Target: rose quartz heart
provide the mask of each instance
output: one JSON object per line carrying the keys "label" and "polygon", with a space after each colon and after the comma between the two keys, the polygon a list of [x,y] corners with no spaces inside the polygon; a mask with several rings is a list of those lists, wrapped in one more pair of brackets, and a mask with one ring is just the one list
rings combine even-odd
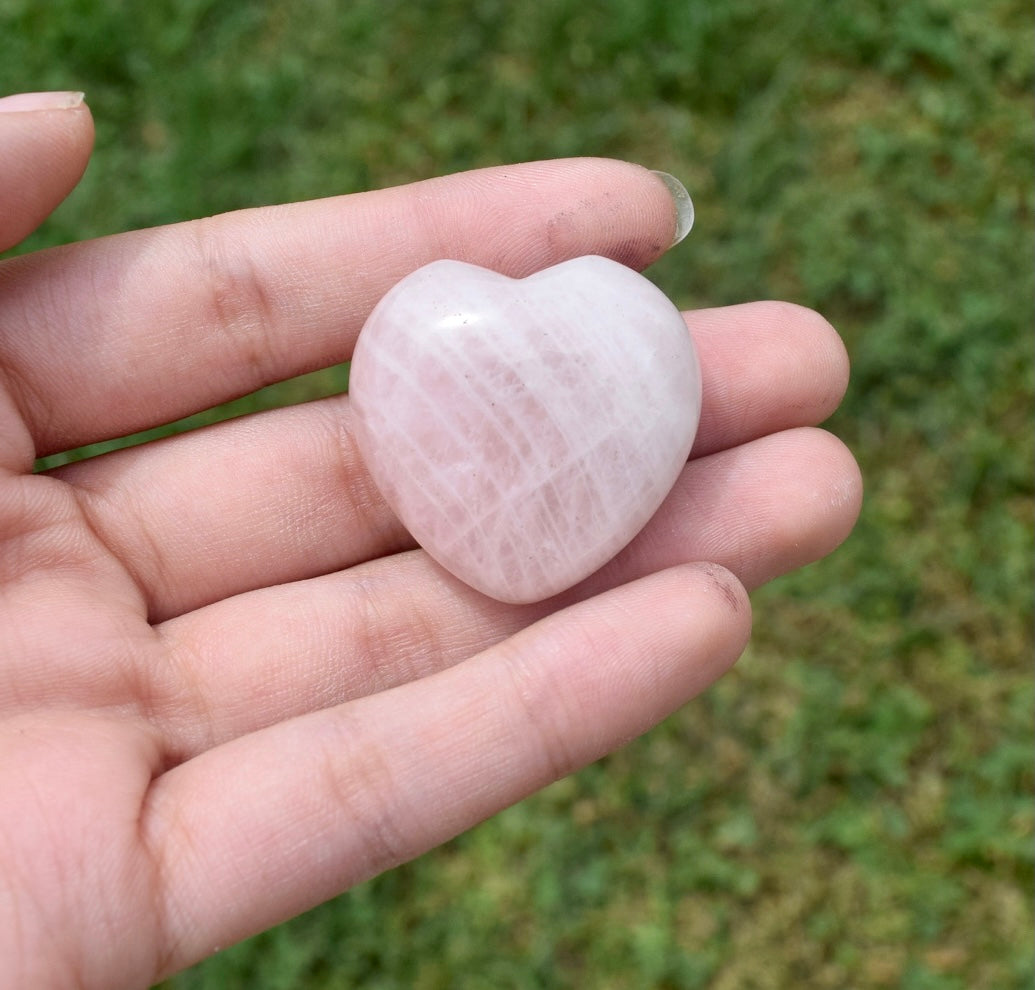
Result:
{"label": "rose quartz heart", "polygon": [[695,348],[681,315],[664,294],[644,277],[609,259],[587,255],[518,280],[458,261],[435,261],[401,280],[376,306],[361,333],[351,365],[350,390],[357,444],[367,467],[391,508],[425,550],[449,571],[483,593],[512,604],[540,600],[568,588],[601,567],[638,533],[669,492],[688,457],[700,416],[701,380]]}

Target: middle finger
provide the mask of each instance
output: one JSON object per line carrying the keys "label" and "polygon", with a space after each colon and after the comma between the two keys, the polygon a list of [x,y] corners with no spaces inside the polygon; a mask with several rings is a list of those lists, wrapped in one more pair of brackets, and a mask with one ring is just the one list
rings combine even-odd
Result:
{"label": "middle finger", "polygon": [[[342,396],[244,418],[61,468],[53,473],[75,486],[93,527],[134,576],[148,602],[151,621],[164,619],[245,591],[324,574],[414,546],[411,539],[374,487],[353,445],[347,396]],[[704,404],[694,457],[741,444],[774,431],[820,423],[834,410],[846,385],[847,369],[843,346],[828,324],[811,311],[778,303],[758,303],[688,314],[687,318],[701,355]]]}

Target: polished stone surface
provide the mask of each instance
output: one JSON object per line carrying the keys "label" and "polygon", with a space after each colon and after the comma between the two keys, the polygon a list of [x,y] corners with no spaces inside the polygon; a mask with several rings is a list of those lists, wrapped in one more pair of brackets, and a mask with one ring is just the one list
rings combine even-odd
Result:
{"label": "polished stone surface", "polygon": [[367,467],[391,507],[419,543],[445,568],[481,592],[506,602],[534,602],[564,590],[601,567],[634,537],[666,497],[687,459],[697,427],[701,403],[700,369],[689,331],[674,305],[648,279],[609,259],[587,255],[518,280],[457,261],[437,261],[409,275],[388,292],[369,317],[356,346],[349,380],[357,443]]}

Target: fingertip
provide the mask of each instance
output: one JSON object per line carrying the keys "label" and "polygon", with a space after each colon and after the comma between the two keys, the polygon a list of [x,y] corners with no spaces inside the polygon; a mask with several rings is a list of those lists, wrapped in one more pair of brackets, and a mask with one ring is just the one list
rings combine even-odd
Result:
{"label": "fingertip", "polygon": [[720,665],[715,676],[719,676],[722,671],[735,663],[747,645],[752,630],[752,607],[748,591],[738,577],[730,570],[717,562],[705,561],[684,565],[693,571],[694,577],[691,593],[694,600],[698,598],[709,600],[717,614],[724,617],[721,627],[726,647],[716,652]]}
{"label": "fingertip", "polygon": [[852,451],[841,439],[825,430],[815,429],[819,448],[826,446],[826,461],[831,467],[831,481],[827,500],[831,519],[827,544],[823,551],[823,555],[830,553],[842,544],[850,535],[861,513],[865,484],[861,469]]}
{"label": "fingertip", "polygon": [[674,187],[657,173],[637,164],[616,159],[585,157],[497,166],[427,181],[408,188],[420,197],[422,211],[430,211],[430,228],[440,232],[462,220],[470,244],[461,258],[518,278],[580,255],[600,254],[636,270],[644,269],[665,253],[688,225],[687,203],[677,204]]}
{"label": "fingertip", "polygon": [[693,449],[696,458],[781,430],[823,423],[838,407],[849,385],[849,358],[844,342],[831,324],[816,311],[790,302],[760,301],[685,313],[685,318],[696,343],[701,362],[704,397],[701,420]]}
{"label": "fingertip", "polygon": [[782,303],[795,312],[798,322],[813,339],[812,348],[819,360],[825,362],[825,380],[828,386],[823,406],[827,415],[832,414],[840,404],[849,386],[850,374],[850,357],[843,339],[831,322],[815,310],[792,303]]}
{"label": "fingertip", "polygon": [[[606,591],[583,604],[595,612],[623,616],[622,625],[607,634],[612,641],[622,638],[652,666],[659,685],[670,677],[667,705],[673,710],[717,680],[738,660],[751,636],[752,608],[747,589],[733,572],[715,561],[698,560],[671,566]],[[592,653],[601,657],[605,652],[602,645]]]}
{"label": "fingertip", "polygon": [[628,219],[625,228],[615,227],[611,233],[612,246],[599,252],[636,270],[642,271],[684,240],[693,228],[695,217],[694,204],[686,187],[676,176],[664,171],[651,169],[635,163],[610,159],[594,159],[614,184],[614,193],[625,200],[625,211],[614,210],[614,214]]}
{"label": "fingertip", "polygon": [[94,127],[92,115],[81,93],[28,93],[6,97],[0,100],[0,250],[5,250],[17,244],[35,230],[77,184],[84,172],[93,147]]}
{"label": "fingertip", "polygon": [[[778,576],[827,557],[850,536],[861,510],[863,493],[863,481],[860,469],[851,451],[839,438],[819,427],[800,427],[757,442],[767,447],[766,457],[774,464],[769,473],[771,487],[766,498],[757,497],[753,505],[745,505],[744,513],[755,516],[754,525],[770,549],[768,554],[760,554],[748,544],[743,549],[739,569],[749,587],[756,587]],[[796,465],[795,471],[779,471],[778,463]]]}
{"label": "fingertip", "polygon": [[760,305],[770,308],[769,322],[795,338],[798,348],[809,356],[810,362],[808,372],[813,381],[822,381],[825,387],[817,399],[817,415],[824,419],[835,411],[847,391],[850,375],[850,362],[846,345],[837,330],[822,314],[808,307],[785,301],[770,301]]}
{"label": "fingertip", "polygon": [[697,581],[703,582],[706,590],[731,614],[737,616],[746,615],[750,621],[751,605],[748,593],[744,586],[733,572],[717,562],[706,561],[686,565],[694,570]]}

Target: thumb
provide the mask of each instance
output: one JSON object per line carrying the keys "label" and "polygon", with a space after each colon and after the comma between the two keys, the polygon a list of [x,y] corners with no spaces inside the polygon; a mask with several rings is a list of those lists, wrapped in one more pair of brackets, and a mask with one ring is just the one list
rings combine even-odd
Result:
{"label": "thumb", "polygon": [[28,93],[0,98],[0,251],[10,248],[30,234],[72,190],[83,174],[93,145],[93,122],[82,93]]}

